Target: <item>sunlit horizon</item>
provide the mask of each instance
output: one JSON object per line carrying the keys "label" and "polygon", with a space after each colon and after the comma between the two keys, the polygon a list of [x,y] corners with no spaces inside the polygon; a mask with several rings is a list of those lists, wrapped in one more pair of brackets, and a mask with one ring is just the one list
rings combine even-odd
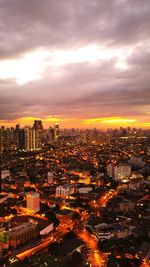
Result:
{"label": "sunlit horizon", "polygon": [[21,127],[29,126],[33,126],[34,120],[42,120],[42,121],[44,128],[48,128],[53,126],[54,124],[58,123],[62,129],[65,128],[78,128],[85,129],[96,128],[100,129],[117,128],[123,127],[124,128],[130,127],[131,128],[142,128],[149,129],[150,127],[150,123],[145,121],[146,122],[143,122],[139,120],[134,118],[120,117],[114,117],[94,118],[87,118],[89,119],[83,118],[63,118],[48,116],[44,116],[46,117],[25,117],[14,120],[0,120],[0,126],[10,127],[14,127],[16,124],[20,124]]}

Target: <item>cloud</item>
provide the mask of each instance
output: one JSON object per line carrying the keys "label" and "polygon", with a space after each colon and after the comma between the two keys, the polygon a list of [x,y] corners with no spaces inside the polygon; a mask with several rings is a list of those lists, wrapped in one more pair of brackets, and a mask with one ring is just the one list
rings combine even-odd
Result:
{"label": "cloud", "polygon": [[115,1],[83,0],[69,0],[71,1],[64,0],[52,1],[28,0],[24,1],[16,0],[1,0],[0,5],[0,10],[1,22],[0,29],[1,35],[0,54],[1,58],[10,57],[15,57],[21,53],[29,51],[35,48],[44,47],[51,48],[49,49],[58,48],[78,47],[90,43],[100,43],[120,45],[128,45],[136,43],[144,39],[147,39],[150,33],[149,23],[150,21],[150,4],[148,0],[139,1],[135,0],[131,1]]}
{"label": "cloud", "polygon": [[150,4],[149,0],[134,0],[130,1],[122,0],[106,1],[92,0],[60,0],[56,1],[40,0],[28,0],[24,1],[16,0],[0,0],[0,15],[1,19],[0,28],[0,119],[10,120],[22,117],[42,117],[51,116],[57,119],[59,117],[68,118],[77,117],[82,119],[113,117],[131,116],[145,120],[150,109],[150,90],[149,86],[150,82],[149,72],[150,64],[150,47],[149,43],[150,29]]}

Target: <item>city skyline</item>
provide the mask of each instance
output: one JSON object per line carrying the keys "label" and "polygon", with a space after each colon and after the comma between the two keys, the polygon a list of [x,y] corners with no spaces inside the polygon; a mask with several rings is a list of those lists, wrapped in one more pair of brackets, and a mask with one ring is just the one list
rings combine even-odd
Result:
{"label": "city skyline", "polygon": [[98,128],[135,127],[150,128],[150,118],[149,59],[150,47],[149,43],[150,25],[150,2],[146,0],[142,1],[107,1],[92,1],[86,0],[70,1],[62,0],[55,3],[51,1],[16,1],[0,0],[0,7],[1,22],[0,29],[1,38],[0,49],[0,93],[1,97],[0,114],[0,125],[13,126],[18,122],[23,126],[33,124],[34,119],[41,119],[45,128],[59,122],[61,128]]}

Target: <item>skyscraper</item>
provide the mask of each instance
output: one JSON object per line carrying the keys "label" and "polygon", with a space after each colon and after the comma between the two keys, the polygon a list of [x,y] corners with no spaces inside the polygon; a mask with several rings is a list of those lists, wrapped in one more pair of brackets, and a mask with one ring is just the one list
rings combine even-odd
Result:
{"label": "skyscraper", "polygon": [[34,120],[33,129],[36,130],[43,130],[42,120]]}
{"label": "skyscraper", "polygon": [[28,150],[35,150],[35,130],[30,127],[26,127],[24,128],[25,134],[25,149]]}
{"label": "skyscraper", "polygon": [[18,132],[18,148],[21,149],[25,149],[25,133],[24,129],[19,129]]}
{"label": "skyscraper", "polygon": [[59,136],[59,124],[58,123],[54,125],[54,141],[57,141]]}
{"label": "skyscraper", "polygon": [[10,132],[9,128],[5,128],[3,125],[0,129],[0,148],[1,152],[6,149],[9,149],[9,142]]}
{"label": "skyscraper", "polygon": [[41,149],[42,147],[42,138],[43,128],[42,121],[40,120],[35,120],[33,125],[33,129],[35,132],[35,149]]}

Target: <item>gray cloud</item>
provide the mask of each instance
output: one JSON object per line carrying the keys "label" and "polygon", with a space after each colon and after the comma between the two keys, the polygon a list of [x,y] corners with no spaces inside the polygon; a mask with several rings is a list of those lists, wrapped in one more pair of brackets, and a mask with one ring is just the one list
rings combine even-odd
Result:
{"label": "gray cloud", "polygon": [[69,0],[71,1],[63,0],[53,1],[29,0],[24,1],[16,0],[0,0],[0,15],[1,19],[0,28],[0,56],[3,58],[13,56],[37,47],[46,47],[50,48],[57,47],[75,47],[88,42],[97,42],[109,44],[127,45],[141,41],[141,38],[147,39],[150,33],[150,29],[149,25],[150,21],[150,2],[147,0],[139,1],[135,0],[131,1],[124,1],[110,0],[106,1],[92,0]]}
{"label": "gray cloud", "polygon": [[42,79],[30,82],[23,85],[18,85],[13,79],[5,80],[0,80],[0,119],[14,119],[23,116],[42,116],[50,114],[58,114],[64,116],[94,116],[117,115],[121,114],[123,115],[142,116],[145,111],[149,109],[150,101],[150,90],[149,86],[150,82],[149,72],[150,64],[150,49],[149,45],[150,27],[150,0],[134,0],[130,1],[120,0],[110,0],[106,1],[92,0],[60,0],[54,1],[42,0],[28,0],[24,1],[16,0],[0,0],[0,60],[15,58],[19,57],[25,53],[38,48],[45,48],[50,51],[53,49],[71,49],[90,44],[100,44],[109,48],[133,48],[133,52],[127,60],[128,69],[121,71],[115,67],[116,62],[116,58],[109,60],[102,60],[93,64],[86,62],[78,64],[67,64],[59,69],[64,73],[57,76],[53,75],[53,69],[49,66],[45,71]]}

